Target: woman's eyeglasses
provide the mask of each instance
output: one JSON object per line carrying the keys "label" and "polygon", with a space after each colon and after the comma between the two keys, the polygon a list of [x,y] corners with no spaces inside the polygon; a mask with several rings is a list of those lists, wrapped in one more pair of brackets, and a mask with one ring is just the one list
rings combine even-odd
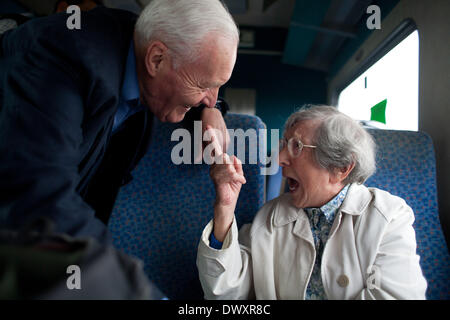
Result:
{"label": "woman's eyeglasses", "polygon": [[315,148],[316,148],[316,146],[303,144],[300,139],[293,137],[292,137],[288,140],[284,138],[280,140],[279,149],[280,153],[286,146],[288,147],[288,151],[291,156],[295,158],[299,156],[300,156],[301,153],[304,147]]}

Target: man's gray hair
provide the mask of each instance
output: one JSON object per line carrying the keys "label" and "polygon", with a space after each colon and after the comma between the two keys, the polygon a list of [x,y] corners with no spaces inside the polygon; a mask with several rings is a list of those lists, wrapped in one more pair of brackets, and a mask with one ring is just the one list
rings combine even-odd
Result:
{"label": "man's gray hair", "polygon": [[361,184],[365,182],[375,171],[376,167],[376,162],[375,158],[376,150],[376,145],[371,135],[356,121],[339,111],[335,107],[322,105],[307,105],[292,114],[286,122],[284,132],[286,132],[295,126],[298,122],[309,120],[319,120],[320,122],[314,135],[312,143],[317,146],[315,153],[316,159],[319,165],[331,172],[336,168],[342,168],[355,163],[355,166],[352,171],[343,182],[346,184],[355,182]]}
{"label": "man's gray hair", "polygon": [[135,28],[138,44],[145,48],[151,40],[158,40],[164,43],[168,48],[172,54],[175,62],[174,67],[178,66],[180,61],[189,62],[193,62],[198,56],[205,42],[205,37],[211,33],[215,35],[239,42],[239,31],[236,24],[225,5],[219,0],[152,0],[144,9],[141,13],[137,21]]}

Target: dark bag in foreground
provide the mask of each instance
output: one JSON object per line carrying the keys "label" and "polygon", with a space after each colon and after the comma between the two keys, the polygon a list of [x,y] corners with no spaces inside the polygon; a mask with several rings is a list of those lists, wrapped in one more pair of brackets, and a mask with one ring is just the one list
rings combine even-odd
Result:
{"label": "dark bag in foreground", "polygon": [[78,239],[62,234],[51,233],[51,221],[41,220],[24,230],[20,231],[0,230],[0,299],[112,299],[116,300],[129,299],[164,299],[165,297],[148,279],[143,270],[142,262],[123,253],[110,246],[101,245],[94,238],[82,238]]}

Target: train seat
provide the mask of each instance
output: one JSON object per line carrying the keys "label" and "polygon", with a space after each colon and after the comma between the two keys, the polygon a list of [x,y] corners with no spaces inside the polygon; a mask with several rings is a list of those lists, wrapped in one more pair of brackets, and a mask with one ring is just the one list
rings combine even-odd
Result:
{"label": "train seat", "polygon": [[420,263],[428,285],[427,292],[427,299],[450,299],[450,261],[447,247],[440,223],[437,195],[436,176],[436,163],[433,142],[427,134],[422,132],[368,129],[374,138],[378,147],[377,154],[377,172],[364,184],[369,187],[376,187],[387,191],[404,199],[413,210],[415,214],[414,228],[416,233],[417,247],[417,252],[420,257]]}
{"label": "train seat", "polygon": [[[161,123],[155,119],[151,144],[147,153],[133,172],[134,179],[127,185],[121,188],[109,224],[115,246],[122,251],[143,261],[146,274],[170,299],[202,299],[203,295],[196,266],[196,252],[203,228],[213,216],[213,205],[215,197],[215,190],[209,176],[209,166],[205,164],[186,164],[174,165],[171,160],[172,148],[180,142],[171,140],[173,129],[182,128],[180,124]],[[237,203],[236,214],[238,225],[251,222],[258,209],[264,204],[265,176],[260,174],[260,170],[263,166],[259,161],[256,165],[242,159],[244,163],[243,168],[247,183],[243,186]],[[245,115],[227,114],[225,120],[229,129],[265,129],[265,125],[258,117]],[[245,151],[248,160],[249,139],[247,138]]]}

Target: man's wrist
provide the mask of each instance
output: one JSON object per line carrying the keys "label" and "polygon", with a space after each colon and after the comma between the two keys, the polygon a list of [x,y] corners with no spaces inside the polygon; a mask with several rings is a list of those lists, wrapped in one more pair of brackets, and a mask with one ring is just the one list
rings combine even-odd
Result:
{"label": "man's wrist", "polygon": [[214,106],[214,108],[204,107],[201,111],[202,113],[206,111],[207,112],[215,112],[219,114],[219,113],[222,114],[220,109],[219,108],[215,108]]}
{"label": "man's wrist", "polygon": [[214,108],[219,110],[224,117],[229,109],[229,108],[228,104],[223,100],[219,98],[220,99],[217,99],[216,103],[214,107]]}

